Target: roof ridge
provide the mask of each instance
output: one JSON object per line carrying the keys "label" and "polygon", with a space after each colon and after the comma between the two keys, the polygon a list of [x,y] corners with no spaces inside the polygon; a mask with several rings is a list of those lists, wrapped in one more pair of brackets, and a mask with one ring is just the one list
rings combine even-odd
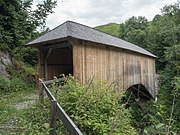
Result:
{"label": "roof ridge", "polygon": [[67,32],[66,30],[67,34],[67,36],[72,36],[72,34],[70,30],[71,28],[69,23],[73,21],[71,21],[67,20],[66,23]]}

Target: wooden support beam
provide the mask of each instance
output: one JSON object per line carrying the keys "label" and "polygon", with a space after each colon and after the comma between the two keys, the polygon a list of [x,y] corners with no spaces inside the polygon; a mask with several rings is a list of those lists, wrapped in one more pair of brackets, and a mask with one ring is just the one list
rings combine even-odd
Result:
{"label": "wooden support beam", "polygon": [[140,100],[140,96],[139,96],[141,85],[138,84],[138,89],[137,100],[139,101]]}
{"label": "wooden support beam", "polygon": [[55,100],[51,100],[51,104],[50,117],[50,129],[51,127],[50,134],[48,135],[56,135],[56,115],[57,105],[57,101]]}
{"label": "wooden support beam", "polygon": [[48,51],[46,55],[45,59],[49,59],[48,58],[50,55],[52,51],[52,48],[48,49]]}
{"label": "wooden support beam", "polygon": [[42,103],[43,105],[44,101],[44,87],[42,82],[44,81],[41,79],[39,79],[40,84],[39,87],[39,99],[40,103]]}
{"label": "wooden support beam", "polygon": [[44,65],[44,70],[45,80],[48,80],[48,71],[47,60],[45,60]]}
{"label": "wooden support beam", "polygon": [[60,48],[64,48],[72,46],[68,43],[61,43],[63,44],[59,44],[47,46],[46,46],[42,48],[49,49],[54,49],[57,48],[55,49]]}
{"label": "wooden support beam", "polygon": [[45,80],[48,80],[48,65],[47,60],[51,53],[52,49],[51,47],[50,50],[49,48],[45,56],[43,57],[45,57],[44,62],[44,72]]}
{"label": "wooden support beam", "polygon": [[[139,93],[143,94],[143,95],[149,99],[152,99],[150,97],[141,91],[139,89]],[[136,87],[132,86],[134,89],[138,91],[138,89]]]}
{"label": "wooden support beam", "polygon": [[66,78],[59,78],[52,80],[44,81],[44,84],[48,85],[56,82],[61,82],[65,81]]}

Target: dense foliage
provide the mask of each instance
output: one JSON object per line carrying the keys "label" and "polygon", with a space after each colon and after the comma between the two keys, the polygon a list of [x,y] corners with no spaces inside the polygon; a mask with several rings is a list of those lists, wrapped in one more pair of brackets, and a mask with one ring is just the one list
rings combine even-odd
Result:
{"label": "dense foliage", "polygon": [[[89,83],[85,84],[80,83],[79,81],[75,80],[71,77],[69,77],[66,83],[58,92],[54,93],[58,102],[60,102],[60,103],[67,113],[73,120],[84,134],[90,135],[105,134],[112,134],[133,135],[137,132],[131,124],[131,115],[128,109],[125,109],[125,105],[127,101],[125,103],[121,103],[123,95],[124,95],[122,91],[119,91],[118,85],[114,84],[113,84],[109,86],[106,82],[100,81],[90,81]],[[56,89],[55,89],[51,91],[56,91]]]}
{"label": "dense foliage", "polygon": [[24,91],[32,87],[34,88],[34,83],[31,83],[35,81],[34,80],[32,76],[36,75],[37,73],[37,71],[32,68],[33,67],[27,66],[22,62],[17,62],[17,60],[14,64],[14,67],[7,67],[7,71],[9,72],[10,76],[9,78],[2,76],[0,76],[0,94],[2,95],[6,94],[6,95],[11,93],[13,92]]}
{"label": "dense foliage", "polygon": [[7,50],[13,54],[16,58],[24,60],[25,62],[29,62],[33,59],[34,61],[31,63],[32,65],[37,63],[37,52],[36,50],[26,49],[21,45],[23,45],[31,39],[35,38],[36,37],[41,34],[37,31],[37,27],[38,28],[43,32],[47,30],[46,23],[45,24],[46,19],[49,14],[53,13],[52,9],[56,6],[56,1],[50,0],[46,0],[36,6],[36,9],[33,10],[32,6],[33,4],[33,0],[15,0],[11,1],[7,0],[1,0],[0,3],[0,49],[3,50]]}

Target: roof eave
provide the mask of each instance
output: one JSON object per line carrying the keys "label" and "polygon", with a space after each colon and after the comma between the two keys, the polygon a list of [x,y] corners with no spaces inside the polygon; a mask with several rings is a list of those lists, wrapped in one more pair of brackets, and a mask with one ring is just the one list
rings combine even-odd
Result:
{"label": "roof eave", "polygon": [[38,48],[39,46],[43,46],[51,44],[54,45],[52,44],[57,44],[59,42],[67,41],[68,39],[68,37],[63,37],[65,38],[55,39],[54,39],[46,41],[34,43],[28,42],[30,43],[25,44],[26,47],[34,47]]}

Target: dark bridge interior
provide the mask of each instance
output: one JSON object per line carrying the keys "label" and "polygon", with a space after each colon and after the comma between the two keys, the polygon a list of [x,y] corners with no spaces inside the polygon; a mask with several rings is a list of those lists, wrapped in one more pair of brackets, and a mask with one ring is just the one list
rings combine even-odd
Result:
{"label": "dark bridge interior", "polygon": [[68,47],[62,47],[64,48],[60,48],[52,49],[51,53],[47,60],[48,70],[48,79],[53,79],[53,76],[59,77],[62,74],[66,74],[64,75],[72,74],[73,76],[73,70],[72,53],[72,49]]}
{"label": "dark bridge interior", "polygon": [[150,94],[145,86],[141,84],[138,84],[134,85],[128,88],[128,91],[133,93],[136,98],[136,101],[141,101],[139,100],[143,101],[141,100],[146,101],[152,99],[152,98],[151,94]]}

